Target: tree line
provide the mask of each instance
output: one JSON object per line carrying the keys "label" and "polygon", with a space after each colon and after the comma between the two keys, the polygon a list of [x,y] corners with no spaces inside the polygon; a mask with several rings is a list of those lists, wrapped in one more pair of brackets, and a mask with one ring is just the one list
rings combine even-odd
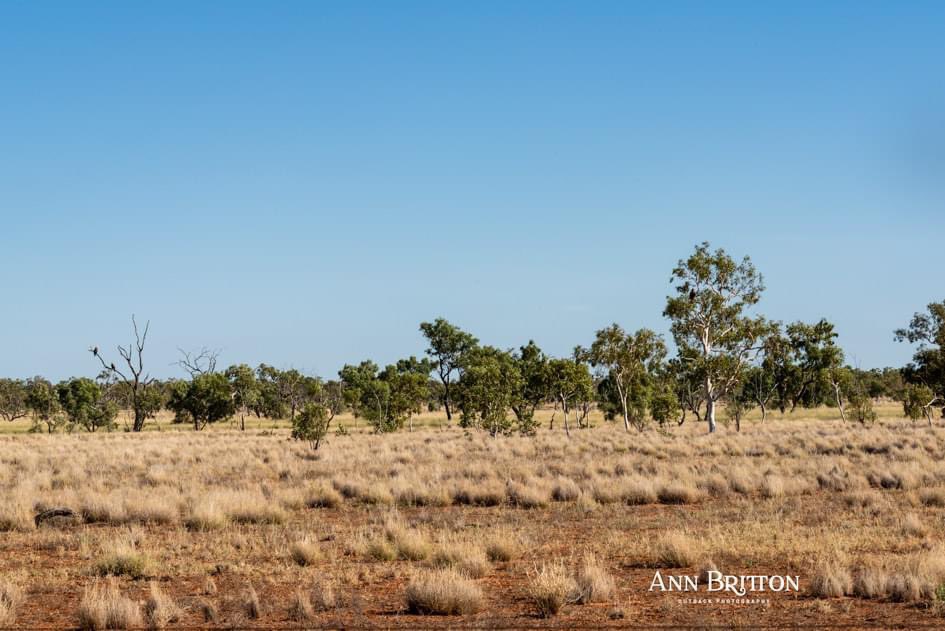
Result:
{"label": "tree line", "polygon": [[120,409],[130,411],[130,431],[140,431],[161,409],[172,411],[175,422],[190,424],[195,431],[227,419],[245,429],[246,416],[290,419],[294,437],[319,447],[336,416],[346,410],[369,423],[377,433],[412,428],[415,414],[443,408],[448,423],[483,430],[495,436],[516,432],[531,434],[536,431],[536,410],[553,405],[550,427],[559,419],[564,432],[589,426],[589,412],[598,408],[606,419],[621,422],[625,430],[684,423],[690,415],[716,432],[719,405],[725,408],[724,421],[740,429],[743,416],[757,407],[763,423],[772,408],[785,413],[826,404],[837,408],[843,421],[874,423],[873,400],[881,396],[901,401],[906,417],[931,423],[936,410],[945,413],[945,302],[934,303],[893,334],[897,340],[917,346],[912,362],[902,368],[864,371],[847,364],[833,324],[824,319],[812,323],[772,321],[755,312],[764,290],[763,279],[747,256],[741,262],[703,242],[671,271],[671,293],[664,308],[675,349],[672,355],[664,337],[646,327],[630,332],[616,323],[597,331],[588,347],[577,346],[569,357],[550,357],[531,341],[513,350],[482,344],[475,336],[441,318],[419,325],[428,346],[422,359],[412,356],[382,367],[370,360],[343,366],[335,379],[326,380],[291,369],[237,364],[218,371],[215,352],[183,353],[179,364],[188,377],[159,381],[146,374],[144,357],[149,325],[141,329],[132,316],[134,342],[117,348],[115,358],[107,358],[97,345],[88,349],[101,370],[96,378],[77,377],[54,384],[39,376],[26,380],[0,379],[0,417],[10,421],[30,416],[33,431],[115,430]]}

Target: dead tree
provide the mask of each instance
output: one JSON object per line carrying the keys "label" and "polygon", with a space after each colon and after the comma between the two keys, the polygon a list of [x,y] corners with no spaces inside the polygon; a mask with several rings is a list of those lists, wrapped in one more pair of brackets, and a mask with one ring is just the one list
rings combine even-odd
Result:
{"label": "dead tree", "polygon": [[192,378],[204,374],[208,374],[216,372],[216,366],[219,354],[219,350],[212,350],[205,347],[196,352],[188,352],[178,348],[178,350],[182,357],[176,364],[189,373]]}
{"label": "dead tree", "polygon": [[125,365],[125,369],[119,369],[114,362],[108,362],[101,354],[98,346],[93,346],[89,350],[101,363],[106,372],[123,381],[129,389],[133,414],[132,432],[141,432],[147,419],[154,414],[159,406],[154,397],[148,396],[153,379],[143,370],[143,353],[149,328],[149,321],[145,326],[143,332],[139,332],[135,317],[131,315],[135,340],[126,347],[118,345],[117,350]]}

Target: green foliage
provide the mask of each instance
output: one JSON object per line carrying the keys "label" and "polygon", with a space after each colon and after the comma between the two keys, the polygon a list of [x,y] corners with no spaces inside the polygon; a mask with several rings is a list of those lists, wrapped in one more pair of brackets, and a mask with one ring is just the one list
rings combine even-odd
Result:
{"label": "green foliage", "polygon": [[513,427],[513,422],[508,413],[513,404],[520,404],[523,384],[518,362],[512,354],[490,346],[472,348],[464,354],[461,376],[457,385],[459,407],[462,412],[462,426],[484,429],[494,436],[509,433]]}
{"label": "green foliage", "polygon": [[[654,399],[661,386],[659,377],[668,351],[661,336],[648,329],[641,329],[633,334],[628,334],[616,323],[609,327],[599,330],[589,350],[584,353],[591,365],[605,372],[599,391],[605,415],[612,418],[618,413],[623,417],[625,428],[628,432],[631,424],[643,430]],[[664,391],[662,405],[669,404],[668,392]]]}
{"label": "green foliage", "polygon": [[746,364],[754,357],[760,342],[772,328],[761,316],[751,317],[746,312],[758,303],[764,288],[762,278],[747,256],[738,264],[722,248],[712,252],[708,243],[700,244],[688,259],[680,261],[672,273],[676,294],[668,298],[664,314],[672,321],[671,330],[685,368],[701,376],[703,392],[708,408],[709,431],[715,431],[714,404],[736,385]]}
{"label": "green foliage", "polygon": [[328,431],[331,422],[334,416],[328,409],[318,404],[308,403],[302,409],[292,422],[292,438],[296,440],[304,440],[309,442],[312,449],[317,450]]}
{"label": "green foliage", "polygon": [[517,368],[520,379],[518,380],[519,390],[513,398],[511,406],[517,420],[519,431],[524,434],[529,435],[535,433],[536,425],[534,415],[537,408],[550,397],[549,390],[549,359],[534,342],[530,340],[527,345],[520,347],[519,351],[512,356]]}
{"label": "green foliage", "polygon": [[914,421],[924,416],[931,427],[932,422],[932,408],[937,405],[941,405],[941,398],[932,391],[932,389],[925,385],[910,384],[903,389],[902,394],[903,411],[906,416]]}
{"label": "green foliage", "polygon": [[275,419],[284,418],[289,415],[289,408],[280,391],[280,370],[266,364],[261,364],[256,368],[257,388],[257,398],[251,410],[259,417],[266,417]]}
{"label": "green foliage", "polygon": [[564,413],[566,432],[570,435],[569,416],[576,402],[593,399],[594,395],[594,385],[593,380],[586,364],[574,358],[568,359],[553,359],[549,361],[549,391]]}
{"label": "green foliage", "polygon": [[478,339],[442,318],[438,318],[432,323],[425,322],[420,324],[420,331],[429,343],[426,353],[434,362],[437,373],[443,385],[443,404],[446,410],[448,420],[452,419],[452,406],[451,389],[453,373],[460,370],[464,354],[478,345]]}
{"label": "green foliage", "polygon": [[37,376],[27,381],[27,405],[34,417],[34,425],[30,431],[41,431],[41,425],[45,425],[48,433],[54,432],[62,423],[63,419],[56,390],[49,381]]}
{"label": "green foliage", "polygon": [[29,411],[27,403],[28,392],[26,383],[20,380],[4,378],[0,380],[0,417],[10,422],[12,422],[27,415]]}
{"label": "green foliage", "polygon": [[918,345],[912,362],[902,370],[903,379],[909,384],[924,386],[931,390],[941,402],[936,405],[945,406],[945,299],[941,302],[928,304],[926,312],[914,314],[909,326],[895,332],[896,339]]}
{"label": "green foliage", "polygon": [[251,367],[245,364],[241,364],[228,367],[224,374],[229,382],[235,408],[240,414],[240,424],[241,430],[245,430],[245,414],[257,405],[260,395],[260,389],[255,373]]}
{"label": "green foliage", "polygon": [[118,408],[114,402],[105,399],[102,389],[97,383],[87,378],[74,378],[58,384],[56,388],[59,404],[67,416],[71,427],[81,427],[90,432],[94,432],[102,428],[109,430],[114,428],[114,423]]}
{"label": "green foliage", "polygon": [[191,421],[195,430],[203,429],[206,425],[230,418],[236,410],[229,381],[224,373],[210,372],[211,373],[196,374],[190,382],[180,381],[174,384],[168,407],[175,412],[178,422]]}
{"label": "green foliage", "polygon": [[411,357],[388,366],[382,371],[369,359],[357,366],[345,365],[339,373],[344,393],[344,401],[356,415],[369,421],[378,433],[394,431],[403,427],[413,414],[421,412],[428,395],[429,374],[433,368],[432,362]]}

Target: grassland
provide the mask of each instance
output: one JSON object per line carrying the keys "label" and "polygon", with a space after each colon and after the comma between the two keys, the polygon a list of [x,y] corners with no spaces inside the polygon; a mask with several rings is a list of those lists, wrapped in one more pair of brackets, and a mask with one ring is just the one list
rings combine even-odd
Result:
{"label": "grassland", "polygon": [[[449,426],[437,414],[422,417],[416,431],[377,437],[349,418],[340,419],[350,435],[334,436],[318,452],[290,439],[284,422],[252,419],[246,433],[224,425],[197,434],[161,419],[143,434],[24,435],[25,425],[5,426],[0,448],[0,627],[235,627],[599,626],[817,624],[885,627],[942,624],[945,571],[945,430],[899,420],[897,406],[881,406],[881,422],[869,428],[842,423],[829,408],[745,423],[741,434],[724,427],[710,437],[701,423],[631,434],[596,417],[592,428],[571,432],[543,428],[535,438],[494,438]],[[731,574],[800,575],[801,593],[769,593],[767,604],[684,604],[677,594],[648,592],[654,572],[697,573],[712,566]],[[57,506],[76,513],[35,524],[36,513]]]}

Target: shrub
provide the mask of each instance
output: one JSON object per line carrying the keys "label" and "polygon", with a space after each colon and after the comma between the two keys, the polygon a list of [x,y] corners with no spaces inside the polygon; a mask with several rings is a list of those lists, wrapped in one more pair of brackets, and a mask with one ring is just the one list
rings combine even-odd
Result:
{"label": "shrub", "polygon": [[409,612],[424,615],[463,615],[475,613],[482,608],[483,594],[479,587],[472,581],[449,569],[442,569],[420,574],[409,582],[406,592],[406,602]]}
{"label": "shrub", "polygon": [[901,527],[902,532],[905,536],[922,537],[926,534],[927,530],[919,517],[914,513],[908,513],[902,518]]}
{"label": "shrub", "polygon": [[79,627],[85,631],[92,631],[139,628],[143,626],[143,622],[139,608],[136,603],[121,594],[113,583],[109,582],[105,587],[95,584],[85,590],[79,605]]}
{"label": "shrub", "polygon": [[105,554],[96,561],[94,569],[99,576],[126,576],[133,579],[139,579],[144,577],[149,573],[150,561],[146,556],[136,549],[133,544],[125,542],[119,542],[112,547],[111,551]]}
{"label": "shrub", "polygon": [[783,497],[785,494],[785,484],[782,477],[775,475],[766,475],[763,479],[760,486],[760,490],[762,497],[771,499]]}
{"label": "shrub", "polygon": [[376,561],[393,561],[397,559],[398,555],[397,549],[387,540],[379,538],[369,541],[365,549],[365,554],[370,558]]}
{"label": "shrub", "polygon": [[616,590],[614,578],[602,566],[596,557],[591,556],[585,558],[575,578],[577,589],[576,602],[583,604],[590,602],[605,602],[612,598]]}
{"label": "shrub", "polygon": [[869,565],[859,568],[855,574],[852,587],[852,594],[858,597],[868,599],[876,599],[886,597],[889,578],[886,572],[878,567]]}
{"label": "shrub", "polygon": [[528,588],[528,596],[541,617],[550,617],[556,615],[561,609],[565,603],[575,599],[578,593],[578,588],[574,580],[568,573],[563,564],[558,562],[544,564],[532,578]]}

